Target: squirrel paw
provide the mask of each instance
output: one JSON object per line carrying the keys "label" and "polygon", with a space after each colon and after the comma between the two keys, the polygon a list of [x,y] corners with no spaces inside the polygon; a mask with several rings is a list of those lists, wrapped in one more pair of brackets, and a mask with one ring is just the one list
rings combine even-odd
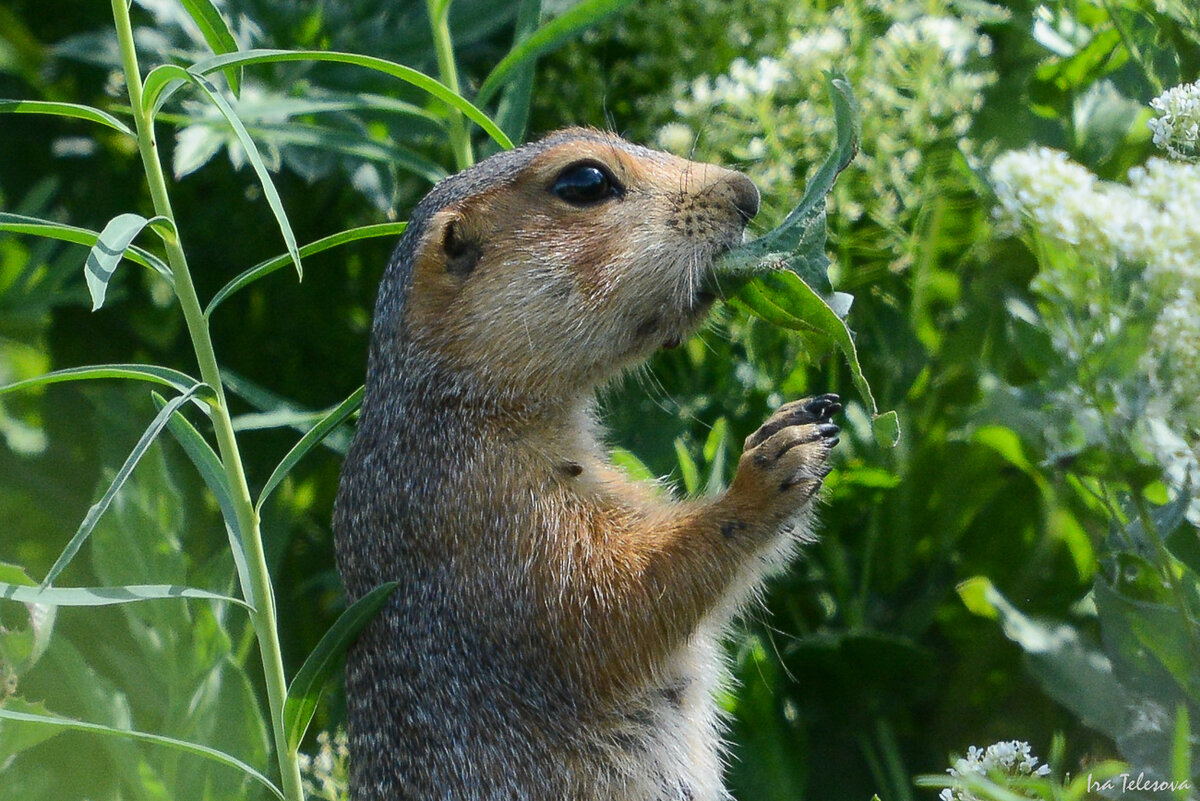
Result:
{"label": "squirrel paw", "polygon": [[754,493],[764,505],[785,511],[799,507],[813,496],[830,469],[826,462],[829,452],[838,441],[839,427],[830,420],[842,408],[837,395],[827,394],[788,403],[779,408],[757,431],[747,438],[732,489],[741,493]]}

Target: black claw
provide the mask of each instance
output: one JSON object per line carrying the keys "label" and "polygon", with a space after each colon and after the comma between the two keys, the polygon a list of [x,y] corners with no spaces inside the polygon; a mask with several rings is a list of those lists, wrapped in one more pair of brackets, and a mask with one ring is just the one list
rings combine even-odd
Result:
{"label": "black claw", "polygon": [[835,394],[830,393],[812,398],[809,402],[805,404],[804,410],[819,420],[824,420],[841,411],[840,397]]}
{"label": "black claw", "polygon": [[828,422],[820,423],[817,430],[821,437],[826,438],[834,437],[840,433],[840,427],[836,424]]}

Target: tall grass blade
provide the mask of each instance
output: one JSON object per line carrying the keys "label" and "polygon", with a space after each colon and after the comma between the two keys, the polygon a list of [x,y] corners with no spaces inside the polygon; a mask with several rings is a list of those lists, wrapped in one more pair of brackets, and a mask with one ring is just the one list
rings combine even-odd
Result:
{"label": "tall grass blade", "polygon": [[[406,222],[367,225],[340,232],[315,241],[300,248],[300,256],[304,258],[337,246],[362,239],[385,236],[399,236],[407,226]],[[238,275],[215,294],[206,307],[204,313],[205,317],[209,317],[215,309],[231,295],[252,283],[276,271],[287,264],[291,258],[288,254],[283,254],[262,262]]]}
{"label": "tall grass blade", "polygon": [[136,135],[126,124],[110,114],[94,107],[72,103],[52,101],[0,100],[0,113],[37,114],[45,114],[78,119],[97,123],[132,137]]}
{"label": "tall grass blade", "polygon": [[26,603],[53,606],[104,606],[173,598],[183,598],[229,602],[248,609],[249,605],[240,599],[195,588],[177,585],[131,585],[108,587],[74,588],[48,588],[44,589],[0,582],[0,598]]}
{"label": "tall grass blade", "polygon": [[333,409],[300,439],[279,464],[268,479],[260,495],[255,508],[259,511],[269,496],[304,455],[317,445],[361,406],[365,388],[360,387],[345,400]]}
{"label": "tall grass blade", "polygon": [[284,798],[282,792],[264,775],[251,766],[233,756],[210,747],[165,736],[133,730],[121,729],[105,725],[48,715],[24,713],[0,707],[0,719],[104,734],[147,742],[200,756],[238,770],[262,784],[280,799]]}
{"label": "tall grass blade", "polygon": [[99,501],[91,507],[76,533],[55,562],[39,586],[45,590],[70,562],[90,535],[99,519],[107,509],[142,457],[165,426],[171,414],[186,403],[205,386],[201,384],[190,389],[171,400],[157,415],[143,434]]}
{"label": "tall grass blade", "polygon": [[633,0],[584,0],[553,19],[512,50],[496,65],[480,87],[476,100],[479,105],[485,105],[516,68],[559,46],[572,36],[602,19],[623,9],[631,4]]}
{"label": "tall grass blade", "polygon": [[343,612],[318,643],[290,683],[284,707],[284,725],[288,748],[296,748],[304,737],[323,690],[339,660],[360,632],[374,617],[397,586],[397,582],[390,582],[381,585],[365,595]]}

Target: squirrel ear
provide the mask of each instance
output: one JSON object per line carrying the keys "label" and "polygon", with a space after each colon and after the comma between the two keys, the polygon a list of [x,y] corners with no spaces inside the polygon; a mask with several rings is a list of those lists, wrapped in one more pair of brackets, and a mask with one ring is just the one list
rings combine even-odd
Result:
{"label": "squirrel ear", "polygon": [[468,236],[461,218],[454,218],[446,224],[443,234],[442,248],[446,258],[445,269],[453,275],[466,276],[474,270],[482,254],[482,249],[479,243]]}

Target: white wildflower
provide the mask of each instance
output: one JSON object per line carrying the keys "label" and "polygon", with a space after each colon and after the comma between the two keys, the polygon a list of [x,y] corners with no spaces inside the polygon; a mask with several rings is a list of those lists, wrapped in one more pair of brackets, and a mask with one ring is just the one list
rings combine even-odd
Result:
{"label": "white wildflower", "polygon": [[682,155],[690,152],[695,142],[695,137],[691,128],[683,123],[673,122],[664,126],[659,130],[657,138],[659,146],[670,152]]}
{"label": "white wildflower", "polygon": [[1155,145],[1166,150],[1171,157],[1183,161],[1200,161],[1200,80],[1194,83],[1175,86],[1150,102],[1150,106],[1158,115],[1147,123],[1153,133],[1153,141]]}
{"label": "white wildflower", "polygon": [[[963,779],[970,776],[988,777],[998,773],[1006,777],[1021,777],[1044,776],[1050,773],[1050,766],[1038,764],[1039,759],[1033,755],[1027,742],[1013,740],[996,743],[984,750],[974,746],[970,746],[966,757],[956,760],[954,766],[947,771],[953,779]],[[939,796],[942,801],[977,801],[977,797],[972,794],[960,783],[950,788],[943,789]]]}
{"label": "white wildflower", "polygon": [[823,66],[832,62],[834,57],[844,52],[850,43],[841,29],[833,27],[827,27],[801,35],[794,33],[785,55],[797,66],[808,68],[812,65]]}
{"label": "white wildflower", "polygon": [[349,749],[347,733],[339,728],[332,738],[328,732],[322,732],[317,735],[318,751],[314,757],[302,753],[297,756],[302,774],[305,793],[311,798],[327,801],[345,801],[349,797],[348,774]]}
{"label": "white wildflower", "polygon": [[939,57],[953,68],[961,68],[974,56],[988,56],[991,52],[991,43],[988,37],[978,34],[973,27],[954,17],[922,16],[914,20],[894,23],[885,34],[884,41],[892,45],[913,51],[924,52],[932,48],[940,49]]}

